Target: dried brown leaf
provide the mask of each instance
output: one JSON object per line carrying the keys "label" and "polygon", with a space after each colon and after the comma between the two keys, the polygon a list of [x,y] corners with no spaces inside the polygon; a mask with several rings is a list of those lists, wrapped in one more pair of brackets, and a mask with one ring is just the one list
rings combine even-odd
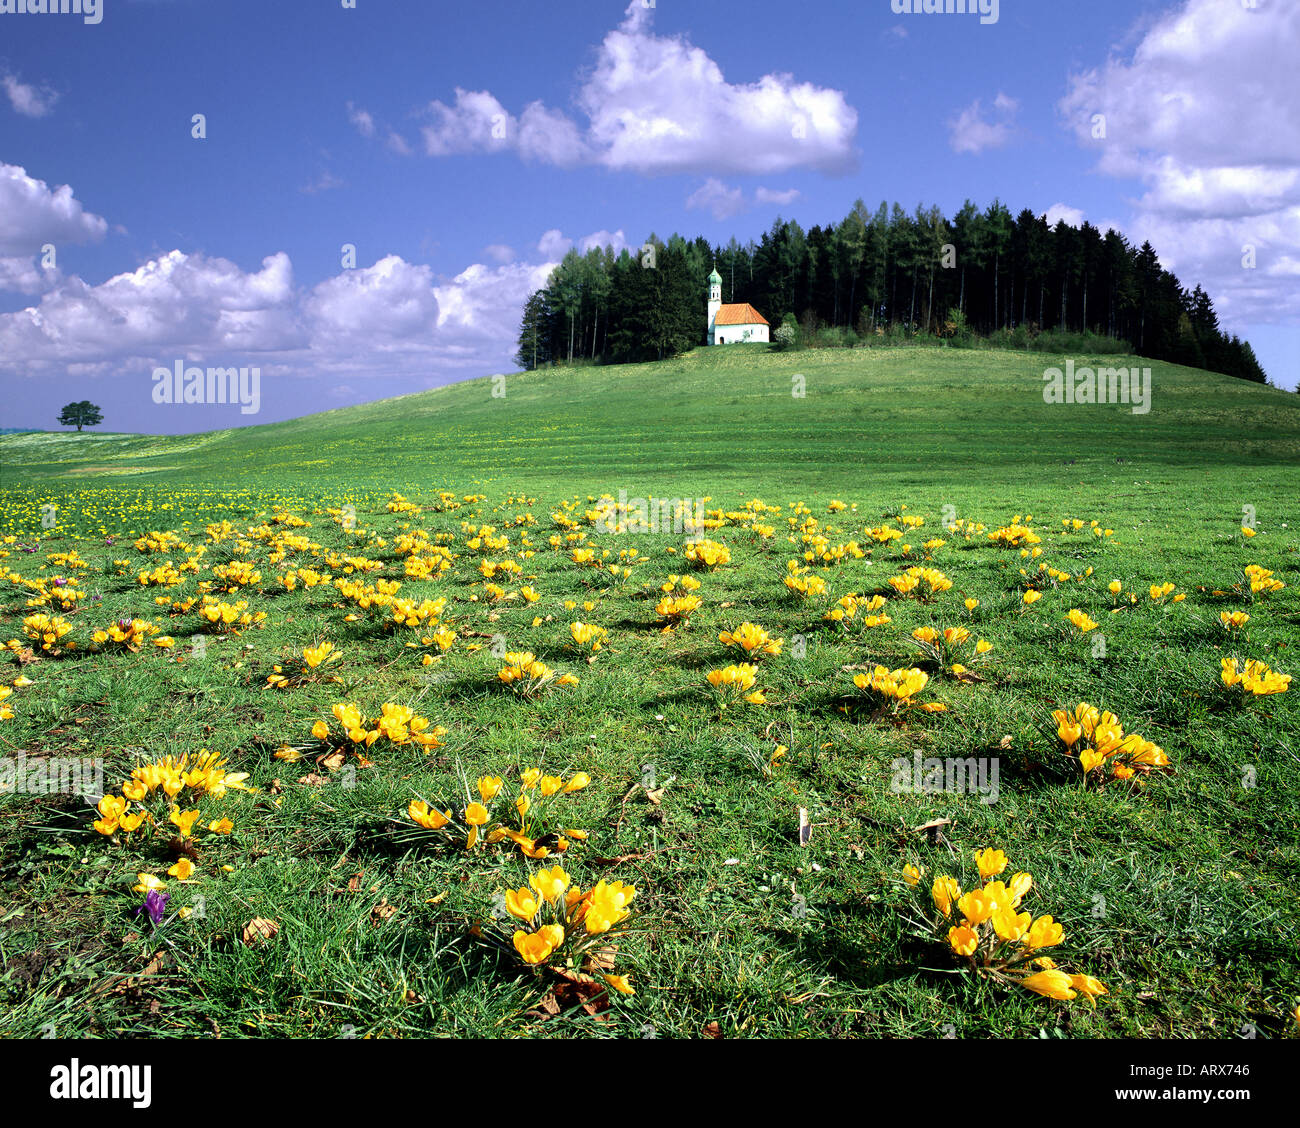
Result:
{"label": "dried brown leaf", "polygon": [[275,920],[257,917],[250,921],[244,928],[242,934],[243,943],[250,947],[265,940],[269,940],[275,936],[281,928]]}

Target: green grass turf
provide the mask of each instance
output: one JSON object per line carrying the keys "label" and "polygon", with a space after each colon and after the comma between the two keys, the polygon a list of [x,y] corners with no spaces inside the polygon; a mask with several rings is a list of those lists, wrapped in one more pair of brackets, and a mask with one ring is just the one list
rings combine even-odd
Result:
{"label": "green grass turf", "polygon": [[[89,828],[95,814],[79,796],[0,793],[0,947],[5,1035],[699,1035],[713,1022],[725,1036],[1185,1036],[1294,1035],[1300,991],[1295,903],[1300,689],[1239,704],[1219,691],[1220,659],[1234,653],[1294,674],[1300,517],[1300,396],[1152,362],[1153,410],[1043,403],[1041,355],[915,349],[772,355],[759,346],[703,350],[664,364],[563,370],[506,377],[504,397],[486,379],[280,424],[183,437],[71,434],[0,437],[2,566],[26,579],[71,574],[46,556],[75,548],[87,562],[69,653],[6,668],[13,718],[0,723],[0,753],[102,757],[110,787],[137,757],[217,749],[261,791],[223,803],[237,826],[230,838],[203,838],[194,883],[167,882],[173,908],[203,898],[204,914],[153,931],[136,912],[135,873],[163,873],[170,860],[132,840],[115,845]],[[546,982],[466,935],[505,886],[519,887],[536,865],[493,847],[467,856],[399,831],[412,797],[465,802],[462,778],[535,766],[594,777],[565,804],[591,837],[562,858],[583,888],[604,876],[636,883],[636,928],[620,941],[617,962],[638,988],[598,1020],[579,1011],[539,1018]],[[380,560],[404,596],[448,598],[444,618],[461,637],[435,666],[421,666],[420,631],[344,621],[352,606],[330,586],[286,591],[275,580],[289,565],[322,567],[309,551],[275,565],[255,542],[261,582],[241,595],[265,622],[191,650],[199,620],[155,606],[155,595],[190,598],[235,542],[209,546],[202,572],[171,588],[141,587],[135,574],[185,552],[142,555],[130,543],[148,530],[174,530],[197,546],[208,522],[260,525],[280,506],[300,514],[313,544]],[[1036,878],[1025,907],[1065,925],[1063,965],[1101,978],[1111,990],[1093,1010],[957,976],[945,948],[912,935],[898,873],[907,862],[970,879],[972,850],[995,845]],[[686,628],[663,635],[653,609],[659,586],[684,568],[682,535],[601,535],[580,518],[596,496],[704,497],[728,512],[754,497],[782,509],[767,540],[732,523],[711,533],[733,559],[702,578],[703,605]],[[1084,786],[1057,746],[1050,710],[1083,700],[1109,710],[1169,753],[1173,768],[1139,788]],[[283,742],[316,752],[310,726],[345,699],[372,717],[386,701],[408,704],[448,732],[434,753],[394,746],[347,772],[272,757]],[[731,660],[717,635],[748,618],[787,642],[759,671],[769,704],[717,707],[704,675]],[[926,667],[946,712],[888,719],[845,705],[854,665]],[[895,792],[890,762],[917,749],[927,756],[998,757],[1000,796]],[[798,500],[833,544],[857,539],[871,555],[824,569],[829,598],[797,602],[783,585]],[[540,600],[490,608],[461,521],[503,528],[524,571],[501,585],[532,584]],[[995,645],[976,682],[958,682],[920,658],[911,630],[959,623]],[[496,634],[581,680],[526,701],[494,688]],[[549,545],[556,509],[577,498],[573,512],[596,548],[643,554],[628,580],[578,565]],[[152,619],[177,640],[171,651],[89,653],[90,632],[127,615]],[[456,567],[437,580],[406,580],[393,541],[415,527],[447,536]],[[343,648],[337,683],[268,689],[265,677],[322,638]],[[943,533],[945,516],[1000,526],[1032,513],[1042,556]],[[890,625],[833,633],[821,613],[847,592],[887,594]],[[894,597],[887,578],[918,561],[943,570],[955,586],[928,605]],[[591,665],[564,648],[576,618],[605,627],[610,642]],[[30,589],[10,582],[0,603],[0,641],[20,637]],[[908,558],[863,530],[921,515]],[[1026,609],[1020,597],[1041,561],[1074,577]],[[1271,569],[1288,587],[1251,602],[1240,573],[1251,562]],[[246,947],[239,936],[254,916],[279,922],[274,940]],[[1249,611],[1244,637],[1229,640],[1218,621],[1221,610]],[[353,504],[360,530],[347,533],[324,509]],[[1101,625],[1084,639],[1063,618],[1077,607]],[[418,515],[385,511],[392,490],[425,507]],[[438,490],[485,500],[437,513]],[[1146,588],[1166,581],[1187,599],[1153,604]],[[1253,506],[1259,535],[1242,538],[1243,506]],[[769,775],[762,767],[778,741],[791,749]],[[799,808],[809,811],[812,841],[798,845]],[[941,841],[913,828],[948,818]],[[947,536],[926,562],[923,541]]]}

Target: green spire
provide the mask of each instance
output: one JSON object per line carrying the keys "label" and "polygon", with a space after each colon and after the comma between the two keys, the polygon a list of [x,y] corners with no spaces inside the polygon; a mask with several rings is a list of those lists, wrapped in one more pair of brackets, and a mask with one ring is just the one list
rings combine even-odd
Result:
{"label": "green spire", "polygon": [[722,282],[722,278],[718,273],[715,265],[708,279],[710,286],[716,285],[720,286]]}

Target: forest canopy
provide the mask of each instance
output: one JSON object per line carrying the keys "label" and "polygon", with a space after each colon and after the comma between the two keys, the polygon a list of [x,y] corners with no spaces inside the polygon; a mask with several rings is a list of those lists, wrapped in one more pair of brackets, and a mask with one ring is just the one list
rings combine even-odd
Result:
{"label": "forest canopy", "polygon": [[1222,333],[1210,296],[1198,284],[1190,291],[1161,264],[1149,241],[1135,248],[1117,231],[1059,221],[1055,226],[1026,208],[1014,216],[999,200],[982,211],[968,200],[950,220],[935,206],[908,211],[882,202],[873,214],[860,199],[841,222],[805,229],[779,217],[757,242],[711,246],[703,237],[659,239],[652,233],[640,249],[570,251],[525,306],[516,361],[524,369],[576,361],[617,363],[661,359],[705,343],[707,274],[715,265],[723,280],[722,301],[753,304],[773,326],[795,322],[804,341],[847,345],[904,339],[961,341],[977,334],[1009,347],[1023,346],[1041,334],[1086,334],[1122,345],[1140,355],[1265,383],[1267,378],[1248,343]]}

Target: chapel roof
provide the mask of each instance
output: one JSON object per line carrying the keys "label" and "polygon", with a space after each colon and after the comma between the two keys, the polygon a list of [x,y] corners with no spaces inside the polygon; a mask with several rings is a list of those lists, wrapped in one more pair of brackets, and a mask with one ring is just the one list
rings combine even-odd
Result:
{"label": "chapel roof", "polygon": [[732,304],[722,304],[719,308],[713,324],[717,325],[739,325],[756,324],[769,325],[767,321],[750,303],[736,303]]}

